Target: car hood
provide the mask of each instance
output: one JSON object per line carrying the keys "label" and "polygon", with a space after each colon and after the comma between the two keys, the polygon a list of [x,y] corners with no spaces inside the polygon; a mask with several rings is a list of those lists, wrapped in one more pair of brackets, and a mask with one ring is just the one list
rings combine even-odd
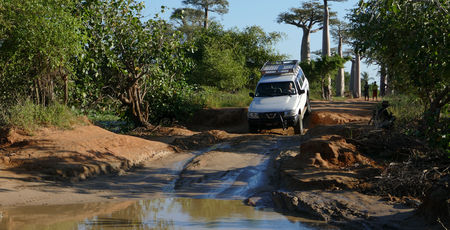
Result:
{"label": "car hood", "polygon": [[249,112],[256,112],[260,113],[267,112],[281,112],[285,111],[292,110],[296,107],[298,99],[298,97],[294,96],[277,96],[275,97],[255,97],[250,105],[249,110]]}

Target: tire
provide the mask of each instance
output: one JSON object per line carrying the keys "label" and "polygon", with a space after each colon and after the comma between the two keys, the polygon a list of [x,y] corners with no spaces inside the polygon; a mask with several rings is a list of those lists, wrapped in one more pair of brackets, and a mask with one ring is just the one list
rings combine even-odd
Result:
{"label": "tire", "polygon": [[248,127],[248,132],[251,133],[257,133],[258,132],[258,128],[254,125],[251,125],[249,122]]}
{"label": "tire", "polygon": [[295,123],[294,129],[294,133],[297,135],[302,135],[303,133],[303,120],[300,116],[296,125]]}

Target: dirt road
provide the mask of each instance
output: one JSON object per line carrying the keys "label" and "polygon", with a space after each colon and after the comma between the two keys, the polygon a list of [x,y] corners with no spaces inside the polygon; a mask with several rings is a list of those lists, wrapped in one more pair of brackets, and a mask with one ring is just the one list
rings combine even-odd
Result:
{"label": "dirt road", "polygon": [[261,135],[252,135],[250,136],[238,136],[228,139],[221,143],[193,151],[174,152],[159,158],[144,162],[130,171],[124,172],[122,171],[118,174],[100,175],[90,179],[74,183],[62,181],[54,181],[42,179],[45,175],[34,173],[2,170],[0,181],[1,186],[0,195],[0,205],[5,206],[15,206],[51,204],[67,204],[85,202],[99,202],[114,199],[146,199],[173,195],[186,197],[205,198],[243,199],[262,190],[270,191],[274,188],[269,185],[267,170],[272,159],[282,148],[298,146],[300,137]]}
{"label": "dirt road", "polygon": [[[326,183],[333,186],[319,189],[352,189],[351,185],[357,184],[360,167],[354,165],[363,165],[370,161],[349,150],[354,148],[344,141],[331,149],[346,147],[345,160],[338,156],[342,151],[337,150],[336,161],[315,154],[314,149],[311,158],[302,159],[299,147],[314,135],[323,134],[331,135],[334,131],[342,134],[343,129],[315,127],[319,125],[366,124],[370,117],[374,103],[361,101],[332,102],[313,102],[314,112],[305,120],[307,128],[312,130],[304,136],[294,136],[292,128],[285,130],[268,130],[254,135],[245,133],[245,109],[215,110],[207,111],[205,117],[214,117],[214,113],[220,114],[221,119],[191,126],[192,131],[181,128],[161,128],[151,133],[137,132],[135,134],[148,140],[105,132],[95,135],[103,138],[96,138],[84,132],[100,131],[89,126],[75,129],[62,138],[60,133],[48,132],[43,136],[21,137],[20,145],[11,145],[3,149],[3,153],[8,153],[8,164],[2,166],[0,178],[0,206],[14,206],[64,204],[134,199],[138,200],[169,196],[224,199],[246,199],[246,204],[258,206],[271,206],[273,197],[276,206],[284,210],[298,212],[301,204],[312,209],[306,212],[310,217],[328,221],[335,220],[350,222],[360,220],[380,226],[395,220],[403,221],[411,216],[412,208],[402,207],[380,201],[380,197],[369,196],[353,192],[323,192],[313,186]],[[31,159],[39,159],[39,163],[51,159],[60,166],[54,168],[51,163],[29,168],[35,172],[19,171],[20,163],[31,163],[23,159],[27,157]],[[299,181],[308,191],[300,193],[285,193],[286,189],[295,190]],[[215,125],[218,129],[228,130],[232,134],[221,131],[205,131],[207,125]],[[69,162],[74,173],[57,171]],[[77,180],[48,180],[48,172],[60,179],[73,177]],[[315,177],[305,182],[305,179],[318,171],[325,176]],[[302,164],[286,164],[286,159],[301,160]],[[93,174],[105,162],[107,170]],[[304,200],[319,200],[321,204],[306,202]],[[325,141],[342,139],[327,136]],[[344,176],[338,176],[343,168],[346,172]],[[67,138],[77,133],[82,136]],[[81,154],[81,158],[77,159],[72,156]],[[127,146],[132,148],[136,153],[131,153]],[[35,153],[46,156],[40,159]],[[85,159],[92,167],[86,167]],[[368,167],[374,167],[373,163],[367,163]],[[308,170],[301,168],[306,164]],[[47,145],[42,148],[43,140]],[[118,165],[115,170],[111,165]],[[352,225],[358,228],[363,225]]]}

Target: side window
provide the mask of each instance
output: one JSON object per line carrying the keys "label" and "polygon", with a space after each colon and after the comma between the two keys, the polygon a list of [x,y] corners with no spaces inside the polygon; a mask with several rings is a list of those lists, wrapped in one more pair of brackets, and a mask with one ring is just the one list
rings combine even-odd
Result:
{"label": "side window", "polygon": [[305,76],[301,68],[299,72],[301,73],[301,80],[303,86],[303,82],[305,81]]}
{"label": "side window", "polygon": [[298,81],[296,79],[295,84],[297,88],[297,93],[298,93],[300,89],[301,89]]}
{"label": "side window", "polygon": [[297,76],[297,79],[300,84],[300,86],[303,86],[303,72],[300,70]]}

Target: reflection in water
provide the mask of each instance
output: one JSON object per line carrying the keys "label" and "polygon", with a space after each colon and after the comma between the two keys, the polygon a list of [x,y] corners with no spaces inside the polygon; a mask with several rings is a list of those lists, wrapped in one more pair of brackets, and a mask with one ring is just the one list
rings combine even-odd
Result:
{"label": "reflection in water", "polygon": [[1,210],[3,216],[0,220],[0,229],[74,229],[85,230],[108,229],[206,229],[210,228],[219,229],[309,229],[297,219],[289,220],[284,216],[269,210],[259,210],[243,205],[241,201],[235,200],[215,200],[180,198],[162,198],[150,200],[134,202],[86,204],[51,206],[45,206],[23,207]]}

